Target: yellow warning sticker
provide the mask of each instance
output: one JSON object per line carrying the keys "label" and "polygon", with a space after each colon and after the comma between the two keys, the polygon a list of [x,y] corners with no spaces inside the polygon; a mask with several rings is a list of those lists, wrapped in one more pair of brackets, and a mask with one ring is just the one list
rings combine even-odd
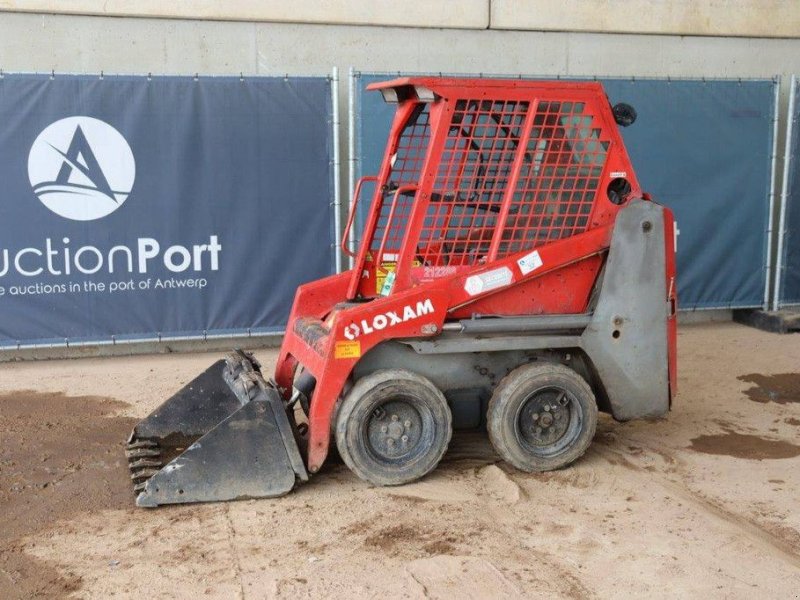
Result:
{"label": "yellow warning sticker", "polygon": [[[391,286],[394,281],[394,275],[389,276],[395,272],[397,263],[393,261],[382,261],[380,269],[376,269],[376,293],[379,295],[388,295],[391,290]],[[419,259],[415,259],[412,264],[413,267],[418,267],[422,265]],[[383,290],[388,277],[389,281],[389,289]]]}
{"label": "yellow warning sticker", "polygon": [[360,341],[337,341],[335,344],[335,350],[334,354],[336,359],[359,358],[361,355],[361,348]]}

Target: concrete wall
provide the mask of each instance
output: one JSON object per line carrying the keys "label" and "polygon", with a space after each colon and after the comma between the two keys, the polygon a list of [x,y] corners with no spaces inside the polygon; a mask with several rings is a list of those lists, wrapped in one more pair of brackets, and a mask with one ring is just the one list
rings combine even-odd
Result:
{"label": "concrete wall", "polygon": [[0,12],[0,67],[6,71],[109,72],[120,73],[297,74],[327,74],[334,64],[345,70],[352,65],[361,70],[400,70],[558,75],[598,75],[732,77],[763,77],[800,71],[800,38],[752,38],[527,31],[356,26],[53,15]]}
{"label": "concrete wall", "polygon": [[375,25],[416,27],[566,31],[767,37],[795,37],[800,35],[800,4],[795,0],[562,0],[405,0],[293,0],[186,0],[167,2],[160,0],[6,0],[0,0],[0,10],[47,13],[116,16],[308,23]]}
{"label": "concrete wall", "polygon": [[770,37],[797,37],[800,33],[800,4],[795,0],[545,0],[491,0],[491,27],[501,29],[589,31],[612,33],[634,33]]}
{"label": "concrete wall", "polygon": [[486,29],[489,25],[490,0],[338,0],[178,0],[0,0],[0,10],[58,14],[169,18],[211,20],[224,20],[335,24]]}

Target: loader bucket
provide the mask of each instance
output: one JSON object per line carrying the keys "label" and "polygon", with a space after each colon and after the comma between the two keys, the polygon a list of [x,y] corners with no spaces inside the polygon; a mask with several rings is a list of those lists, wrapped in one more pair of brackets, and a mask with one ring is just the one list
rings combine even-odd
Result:
{"label": "loader bucket", "polygon": [[297,480],[307,481],[308,477],[299,448],[296,431],[290,420],[283,400],[274,386],[264,380],[258,363],[251,355],[235,350],[224,359],[219,360],[166,401],[135,427],[128,440],[126,451],[138,506],[151,507],[164,504],[213,501],[280,496],[292,490]]}

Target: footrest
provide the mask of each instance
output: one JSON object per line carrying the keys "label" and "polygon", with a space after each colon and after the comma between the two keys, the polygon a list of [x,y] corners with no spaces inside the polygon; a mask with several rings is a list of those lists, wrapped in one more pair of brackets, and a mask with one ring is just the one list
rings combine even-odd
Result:
{"label": "footrest", "polygon": [[310,347],[314,349],[319,354],[323,354],[324,346],[330,331],[321,320],[310,318],[298,318],[295,322],[293,331],[299,337]]}

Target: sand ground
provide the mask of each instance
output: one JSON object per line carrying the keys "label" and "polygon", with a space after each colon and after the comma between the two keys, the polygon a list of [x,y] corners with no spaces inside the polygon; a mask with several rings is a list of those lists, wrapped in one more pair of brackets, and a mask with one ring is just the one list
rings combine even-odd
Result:
{"label": "sand ground", "polygon": [[[207,354],[146,356],[0,364],[0,598],[56,597],[99,598],[352,598],[356,597],[409,598],[608,598],[613,597],[800,598],[800,335],[779,336],[728,323],[681,327],[679,395],[667,419],[620,424],[604,417],[589,453],[570,469],[542,475],[522,474],[499,462],[483,434],[457,435],[445,460],[425,481],[397,488],[375,488],[356,479],[343,465],[333,464],[291,495],[281,499],[147,509],[134,508],[122,445],[132,425],[218,357]],[[269,371],[276,352],[266,350],[256,353]]]}

